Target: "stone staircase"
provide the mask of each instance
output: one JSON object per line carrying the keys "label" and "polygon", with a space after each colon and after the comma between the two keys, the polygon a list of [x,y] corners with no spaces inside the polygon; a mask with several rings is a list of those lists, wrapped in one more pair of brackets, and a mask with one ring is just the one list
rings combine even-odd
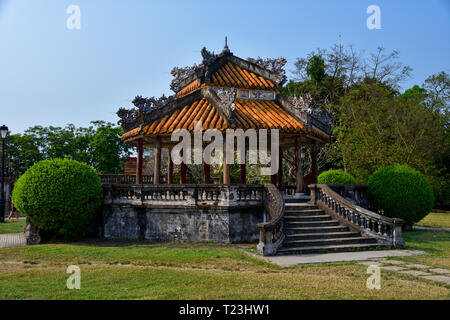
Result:
{"label": "stone staircase", "polygon": [[382,246],[377,242],[376,238],[364,237],[358,232],[351,231],[347,226],[340,224],[338,220],[334,220],[332,216],[327,214],[316,206],[308,204],[305,199],[300,200],[296,200],[290,197],[285,197],[285,213],[284,220],[286,237],[282,245],[277,251],[278,255],[293,254],[324,253],[332,252],[355,251],[372,250]]}

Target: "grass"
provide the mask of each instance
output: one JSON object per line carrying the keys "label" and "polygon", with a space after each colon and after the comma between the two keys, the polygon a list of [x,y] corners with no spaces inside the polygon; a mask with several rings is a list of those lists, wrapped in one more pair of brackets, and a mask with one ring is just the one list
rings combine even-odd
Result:
{"label": "grass", "polygon": [[[229,246],[215,246],[211,244],[177,244],[113,246],[102,246],[85,243],[74,244],[47,244],[43,245],[0,249],[0,299],[449,299],[449,287],[441,284],[403,274],[391,272],[382,272],[382,290],[370,290],[366,288],[366,267],[353,263],[310,265],[282,268],[267,263],[246,253],[243,249],[249,250],[250,246],[243,245]],[[66,267],[73,264],[81,267],[81,290],[67,290],[66,285],[67,276]],[[426,236],[412,233],[408,237],[414,243],[418,242]],[[443,242],[435,241],[428,244],[432,247]],[[440,258],[447,257],[445,253],[439,253]]]}
{"label": "grass", "polygon": [[0,234],[12,233],[16,233],[23,232],[26,223],[25,219],[21,219],[17,220],[15,218],[10,220],[6,219],[5,218],[5,223],[0,223]]}
{"label": "grass", "polygon": [[424,218],[419,222],[415,225],[422,226],[431,227],[450,228],[450,213],[430,213]]}
{"label": "grass", "polygon": [[403,237],[405,240],[407,245],[407,249],[425,251],[425,254],[410,257],[398,258],[396,256],[395,260],[402,260],[414,263],[423,264],[439,268],[445,268],[450,269],[450,231],[443,231],[415,230],[403,233]]}

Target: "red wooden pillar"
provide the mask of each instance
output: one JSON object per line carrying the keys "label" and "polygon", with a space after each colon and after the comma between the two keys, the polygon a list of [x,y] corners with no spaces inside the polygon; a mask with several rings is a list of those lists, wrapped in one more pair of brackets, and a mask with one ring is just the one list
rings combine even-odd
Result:
{"label": "red wooden pillar", "polygon": [[186,182],[186,173],[187,169],[185,161],[186,161],[185,155],[184,154],[184,150],[182,150],[181,153],[181,159],[182,161],[180,165],[180,184],[185,184]]}
{"label": "red wooden pillar", "polygon": [[209,184],[210,182],[210,163],[209,165],[210,160],[210,156],[209,154],[205,154],[204,157],[203,170],[204,168],[204,182],[205,184]]}
{"label": "red wooden pillar", "polygon": [[243,157],[244,163],[241,163],[240,166],[240,183],[242,184],[246,184],[246,159],[247,147],[246,149],[244,145],[244,147],[245,152]]}
{"label": "red wooden pillar", "polygon": [[277,175],[276,173],[272,175],[271,176],[271,184],[276,185],[277,183]]}
{"label": "red wooden pillar", "polygon": [[171,149],[169,149],[168,164],[168,184],[173,184],[173,163],[171,155]]}
{"label": "red wooden pillar", "polygon": [[297,141],[296,140],[295,151],[295,157],[296,177],[296,193],[303,193],[304,191],[304,176],[303,167],[302,148],[302,144]]}
{"label": "red wooden pillar", "polygon": [[314,184],[317,184],[318,166],[317,168],[317,145],[315,142],[311,147],[311,171],[313,175],[314,180]]}
{"label": "red wooden pillar", "polygon": [[240,183],[242,184],[246,184],[246,164],[244,163],[245,164],[240,164]]}
{"label": "red wooden pillar", "polygon": [[282,149],[280,146],[279,151],[279,158],[278,165],[277,182],[277,186],[279,190],[282,190],[282,176],[283,178],[282,171]]}
{"label": "red wooden pillar", "polygon": [[143,140],[142,138],[138,140],[137,151],[137,159],[136,178],[136,183],[138,184],[142,184],[143,168],[143,151],[144,149],[143,144]]}
{"label": "red wooden pillar", "polygon": [[226,136],[224,133],[223,146],[223,184],[228,185],[231,183],[230,178],[230,166],[231,165],[227,164],[226,145]]}
{"label": "red wooden pillar", "polygon": [[204,163],[204,182],[205,184],[209,184],[210,182],[210,164]]}
{"label": "red wooden pillar", "polygon": [[155,144],[154,163],[154,184],[160,184],[160,180],[161,162],[161,145],[162,147],[161,137],[157,135]]}

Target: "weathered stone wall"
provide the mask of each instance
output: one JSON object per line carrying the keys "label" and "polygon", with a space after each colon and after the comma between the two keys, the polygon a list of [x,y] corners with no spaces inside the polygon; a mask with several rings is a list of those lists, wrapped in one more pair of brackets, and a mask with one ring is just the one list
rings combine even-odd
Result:
{"label": "weathered stone wall", "polygon": [[142,239],[158,241],[211,241],[224,243],[255,242],[259,239],[259,232],[255,224],[263,220],[263,207],[236,208],[216,207],[199,208],[185,207],[146,207],[127,204],[112,204],[103,206],[103,237],[117,239]]}

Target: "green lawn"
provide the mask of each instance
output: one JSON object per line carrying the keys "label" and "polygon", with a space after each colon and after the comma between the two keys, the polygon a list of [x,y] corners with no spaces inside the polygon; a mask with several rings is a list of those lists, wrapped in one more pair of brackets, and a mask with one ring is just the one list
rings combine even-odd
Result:
{"label": "green lawn", "polygon": [[415,225],[422,226],[431,227],[450,228],[450,213],[430,213],[424,218],[419,222]]}
{"label": "green lawn", "polygon": [[0,223],[0,234],[10,233],[14,233],[23,232],[26,223],[25,219],[21,219],[17,220],[15,218],[10,220],[6,219],[5,218],[5,223]]}
{"label": "green lawn", "polygon": [[[75,244],[49,244],[34,246],[0,249],[0,299],[449,299],[449,287],[426,280],[393,272],[382,272],[382,290],[370,290],[366,288],[366,267],[355,263],[310,265],[282,268],[267,263],[242,251],[243,245],[223,246],[208,244],[179,244],[112,246],[91,245],[86,243]],[[428,242],[427,250],[440,259],[438,265],[443,266],[448,265],[448,253],[441,253],[449,243],[448,235],[434,234],[446,238]],[[73,264],[78,265],[81,269],[81,290],[67,290],[66,285],[66,267]],[[413,232],[404,235],[415,247],[423,240],[431,240],[424,235]]]}
{"label": "green lawn", "polygon": [[413,263],[423,264],[439,268],[440,267],[450,269],[450,231],[429,231],[415,230],[403,233],[403,236],[407,244],[407,249],[426,251],[426,254],[409,257],[401,258],[395,258],[395,260],[404,260]]}

